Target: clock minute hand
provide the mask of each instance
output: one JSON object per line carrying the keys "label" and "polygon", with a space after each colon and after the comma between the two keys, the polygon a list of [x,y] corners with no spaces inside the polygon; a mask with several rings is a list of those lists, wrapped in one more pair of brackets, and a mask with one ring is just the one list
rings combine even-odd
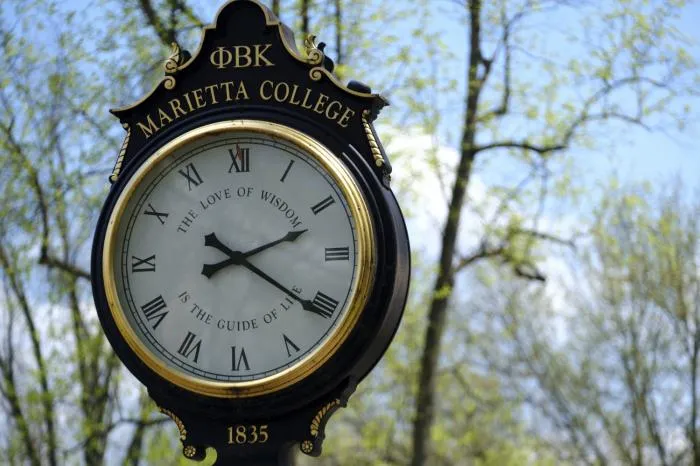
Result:
{"label": "clock minute hand", "polygon": [[285,287],[261,270],[252,264],[244,258],[240,264],[245,267],[265,280],[274,286],[299,302],[304,310],[312,312],[325,317],[327,317],[315,307],[311,301],[303,299],[295,293]]}

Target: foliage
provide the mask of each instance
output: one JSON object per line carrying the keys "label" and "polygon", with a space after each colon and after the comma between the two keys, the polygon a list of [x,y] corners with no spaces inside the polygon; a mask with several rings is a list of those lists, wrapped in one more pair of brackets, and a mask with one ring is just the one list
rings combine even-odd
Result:
{"label": "foliage", "polygon": [[698,460],[698,363],[700,308],[700,205],[678,186],[651,199],[642,187],[609,189],[597,211],[583,260],[575,262],[567,306],[557,305],[551,293],[503,280],[503,285],[484,287],[475,309],[476,319],[489,324],[482,328],[469,324],[462,329],[469,334],[507,336],[473,359],[488,364],[488,373],[498,375],[516,394],[527,393],[524,403],[529,409],[531,428],[558,453],[560,460],[581,464],[696,464]]}
{"label": "foliage", "polygon": [[[297,32],[306,28],[328,42],[342,79],[359,78],[387,95],[393,104],[380,117],[382,136],[395,166],[394,185],[409,216],[414,252],[413,286],[403,325],[385,358],[330,424],[323,457],[298,459],[303,464],[354,465],[425,465],[700,464],[697,411],[698,301],[698,206],[689,206],[679,190],[653,203],[647,190],[609,190],[588,230],[558,225],[548,214],[592,188],[577,184],[575,156],[613,144],[626,129],[663,130],[684,125],[690,112],[685,98],[693,93],[694,64],[676,24],[685,6],[681,1],[618,0],[604,4],[563,0],[432,1],[410,0],[405,2],[276,0],[269,3]],[[0,233],[0,407],[8,421],[0,430],[0,464],[182,464],[175,426],[159,413],[109,349],[96,320],[89,287],[89,247],[97,213],[108,188],[107,179],[124,134],[106,110],[139,100],[162,76],[162,63],[173,40],[190,50],[198,48],[199,28],[213,17],[215,6],[208,2],[174,0],[96,0],[67,4],[53,0],[9,1],[0,3],[0,185],[2,193]],[[578,274],[568,296],[553,295],[546,268],[579,244],[587,254],[555,269]]]}

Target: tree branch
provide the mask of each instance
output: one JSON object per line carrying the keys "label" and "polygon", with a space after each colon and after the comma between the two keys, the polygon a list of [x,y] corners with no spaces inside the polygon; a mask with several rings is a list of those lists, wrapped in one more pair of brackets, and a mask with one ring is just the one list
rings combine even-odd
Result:
{"label": "tree branch", "polygon": [[9,405],[10,412],[9,415],[15,422],[19,431],[19,437],[24,446],[29,460],[32,466],[40,466],[40,461],[29,428],[26,417],[23,411],[16,387],[16,380],[14,374],[14,350],[12,344],[12,330],[14,327],[14,305],[10,300],[10,288],[7,278],[3,281],[5,296],[5,306],[9,315],[9,320],[7,328],[6,339],[8,346],[8,351],[7,358],[0,357],[0,372],[2,375],[2,383],[0,383],[0,393],[5,399]]}
{"label": "tree branch", "polygon": [[[551,234],[527,229],[509,229],[504,239],[499,244],[494,246],[490,245],[487,240],[483,240],[479,248],[473,253],[458,260],[454,268],[456,273],[469,266],[483,259],[498,257],[502,256],[507,250],[513,240],[519,236],[526,236],[570,247],[575,249],[575,239],[563,239]],[[533,269],[527,270],[523,264],[514,264],[514,270],[517,275],[526,278],[533,279],[539,281],[544,281],[544,276],[536,270]],[[509,262],[506,257],[504,261]]]}
{"label": "tree branch", "polygon": [[539,145],[533,144],[527,141],[515,141],[510,140],[506,141],[501,141],[478,146],[474,149],[476,153],[498,148],[513,148],[536,152],[543,155],[549,153],[566,149],[568,146],[563,144],[547,145]]}
{"label": "tree branch", "polygon": [[[152,410],[151,401],[144,390],[139,400],[140,408],[139,421],[135,424],[135,428],[132,434],[126,450],[126,454],[123,463],[124,466],[139,466],[139,461],[142,455],[142,451],[144,442],[144,434],[149,424],[149,414]],[[164,422],[166,420],[161,418],[160,422]]]}
{"label": "tree branch", "polygon": [[88,442],[92,440],[95,437],[104,437],[110,433],[114,429],[125,424],[129,424],[146,428],[171,422],[170,418],[164,416],[161,418],[148,420],[146,421],[136,418],[123,418],[105,425],[103,428],[93,432],[86,438],[80,442],[65,450],[64,454],[70,454],[82,450]]}
{"label": "tree branch", "polygon": [[[23,285],[18,277],[15,265],[18,261],[11,261],[9,256],[4,246],[0,243],[0,266],[4,271],[9,280],[10,287],[17,300],[20,309],[25,319],[29,332],[33,355],[36,362],[41,396],[40,400],[46,429],[49,459],[49,464],[56,466],[57,441],[55,433],[54,402],[53,396],[49,389],[47,367],[35,322]],[[10,378],[9,382],[14,384],[14,380]]]}
{"label": "tree branch", "polygon": [[50,268],[55,268],[61,270],[75,277],[91,281],[91,276],[89,272],[75,265],[62,261],[50,254],[43,251],[39,259],[39,264],[44,265]]}
{"label": "tree branch", "polygon": [[[524,15],[524,9],[508,22],[506,19],[505,5],[503,6],[501,12],[501,22],[503,29],[501,44],[504,49],[504,87],[499,106],[491,110],[484,112],[478,119],[479,122],[486,122],[497,116],[502,116],[508,114],[509,105],[511,94],[511,55],[510,34],[512,25]],[[497,47],[492,56],[490,61],[494,61],[497,57],[500,47]]]}
{"label": "tree branch", "polygon": [[176,42],[176,35],[174,29],[166,27],[162,21],[161,21],[153,7],[151,0],[139,0],[140,7],[145,16],[148,23],[154,30],[161,41],[168,48],[172,43]]}

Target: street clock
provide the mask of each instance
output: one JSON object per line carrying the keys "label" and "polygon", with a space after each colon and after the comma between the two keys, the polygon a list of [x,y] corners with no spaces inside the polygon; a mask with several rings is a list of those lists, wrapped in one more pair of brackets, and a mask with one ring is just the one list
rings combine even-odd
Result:
{"label": "street clock", "polygon": [[297,444],[305,454],[319,455],[328,417],[343,405],[386,350],[398,326],[405,305],[410,271],[408,241],[404,221],[390,186],[390,165],[371,123],[387,101],[359,82],[341,84],[333,73],[333,63],[309,37],[304,55],[296,49],[291,31],[255,0],[236,0],[222,6],[213,25],[204,28],[200,49],[192,55],[176,47],[165,64],[165,77],[150,94],[136,104],[111,111],[128,131],[109,181],[113,182],[97,225],[92,254],[93,289],[98,315],[110,343],[127,368],[143,383],[158,406],[178,424],[185,457],[202,459],[208,446],[217,450],[217,464],[287,464],[291,447]]}

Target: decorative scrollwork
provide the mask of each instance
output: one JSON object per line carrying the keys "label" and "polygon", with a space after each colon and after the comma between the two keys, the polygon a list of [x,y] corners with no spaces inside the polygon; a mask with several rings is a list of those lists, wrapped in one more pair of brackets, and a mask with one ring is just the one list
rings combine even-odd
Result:
{"label": "decorative scrollwork", "polygon": [[175,423],[179,431],[180,440],[183,442],[186,440],[187,432],[183,422],[179,418],[179,417],[172,412],[166,409],[159,407],[160,412],[166,415],[172,419]]}
{"label": "decorative scrollwork", "polygon": [[176,73],[182,66],[186,60],[185,52],[184,54],[176,42],[171,42],[171,53],[162,66],[167,76],[164,79],[164,85],[166,89],[170,90],[174,89],[176,82],[175,78],[172,75]]}
{"label": "decorative scrollwork", "polygon": [[171,53],[167,60],[164,62],[163,66],[165,73],[170,74],[175,73],[178,69],[178,68],[182,63],[182,55],[181,50],[179,46],[176,42],[171,42]]}
{"label": "decorative scrollwork", "polygon": [[304,45],[306,49],[307,56],[307,60],[309,64],[316,65],[323,63],[324,55],[323,51],[318,47],[315,41],[317,36],[310,34],[304,39]]}
{"label": "decorative scrollwork", "polygon": [[319,81],[323,75],[324,69],[321,67],[313,67],[309,72],[309,77],[314,81]]}
{"label": "decorative scrollwork", "polygon": [[378,167],[382,167],[385,162],[378,144],[371,129],[369,125],[368,118],[370,114],[370,110],[364,110],[362,113],[362,122],[368,141],[372,155],[374,159],[375,165]]}
{"label": "decorative scrollwork", "polygon": [[322,43],[317,45],[315,41],[317,36],[309,33],[304,42],[307,55],[307,63],[315,66],[309,70],[309,77],[314,81],[319,81],[322,77],[324,73],[328,74],[328,70],[323,66],[325,57],[323,50],[324,44]]}
{"label": "decorative scrollwork", "polygon": [[166,76],[164,79],[164,85],[166,89],[171,90],[175,88],[176,82],[175,78],[172,76]]}
{"label": "decorative scrollwork", "polygon": [[312,437],[317,437],[319,433],[321,424],[324,420],[329,411],[335,407],[340,405],[340,399],[335,399],[324,406],[318,412],[311,422],[310,428],[310,432]]}
{"label": "decorative scrollwork", "polygon": [[118,155],[117,160],[113,169],[112,173],[109,178],[111,182],[115,182],[119,175],[127,149],[130,140],[131,130],[128,124],[125,123],[121,126],[128,132],[123,142]]}

